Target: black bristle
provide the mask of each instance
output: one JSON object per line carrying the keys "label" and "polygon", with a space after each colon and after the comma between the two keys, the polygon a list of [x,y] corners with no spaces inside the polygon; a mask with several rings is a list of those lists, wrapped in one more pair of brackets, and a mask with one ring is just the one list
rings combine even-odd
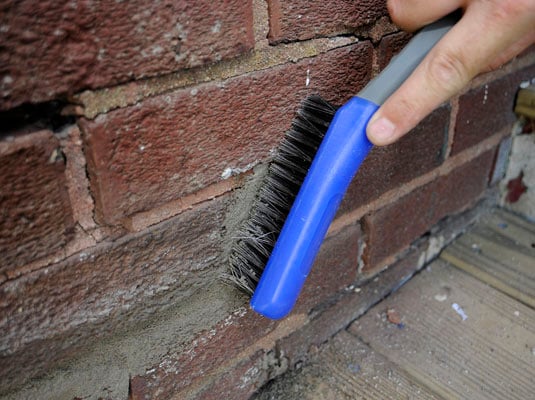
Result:
{"label": "black bristle", "polygon": [[308,98],[303,102],[292,124],[291,128],[286,134],[274,158],[269,166],[267,174],[249,214],[249,217],[240,230],[236,238],[229,258],[230,268],[229,280],[238,287],[247,293],[252,294],[255,289],[298,192],[320,144],[336,111],[335,107],[316,95]]}

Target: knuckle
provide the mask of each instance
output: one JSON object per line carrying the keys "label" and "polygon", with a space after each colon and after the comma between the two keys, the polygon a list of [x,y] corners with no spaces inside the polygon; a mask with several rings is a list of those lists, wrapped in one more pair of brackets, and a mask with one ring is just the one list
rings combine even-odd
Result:
{"label": "knuckle", "polygon": [[434,86],[436,90],[451,92],[459,90],[469,81],[470,77],[466,64],[460,55],[452,52],[445,52],[447,51],[436,54],[433,58],[430,59],[428,66],[428,75],[430,78],[430,84]]}

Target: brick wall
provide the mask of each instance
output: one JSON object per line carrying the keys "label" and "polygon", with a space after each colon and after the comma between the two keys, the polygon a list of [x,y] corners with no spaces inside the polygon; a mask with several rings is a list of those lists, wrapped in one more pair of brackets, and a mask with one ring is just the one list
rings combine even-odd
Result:
{"label": "brick wall", "polygon": [[365,307],[422,265],[446,238],[432,239],[441,220],[461,213],[494,194],[491,181],[501,143],[506,143],[516,119],[511,110],[518,83],[535,76],[535,53],[532,49],[499,70],[477,78],[461,94],[439,108],[396,145],[374,149],[356,177],[329,232],[295,311],[285,321],[270,322],[249,311],[246,298],[221,281],[232,240],[251,203],[265,168],[303,98],[314,92],[339,105],[365,85],[409,38],[388,20],[384,0],[314,2],[269,0],[208,2],[202,1],[71,1],[5,2],[0,9],[0,377],[0,397],[19,398],[245,399],[267,380],[299,364],[313,348],[356,317]]}

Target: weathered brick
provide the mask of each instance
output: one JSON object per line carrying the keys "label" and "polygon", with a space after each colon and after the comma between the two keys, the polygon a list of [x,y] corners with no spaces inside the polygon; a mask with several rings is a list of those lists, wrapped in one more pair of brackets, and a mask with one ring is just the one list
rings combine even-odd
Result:
{"label": "weathered brick", "polygon": [[[210,386],[216,385],[223,375],[231,373],[233,378],[226,377],[233,385],[246,372],[240,368],[233,373],[237,365],[245,363],[250,366],[255,360],[259,353],[266,352],[274,346],[276,337],[269,339],[269,335],[273,333],[279,323],[261,317],[250,310],[242,309],[228,316],[214,327],[202,333],[188,346],[181,353],[167,356],[165,360],[149,370],[146,374],[133,377],[131,386],[134,399],[155,398],[159,395],[163,398],[192,398],[188,394],[206,391]],[[228,385],[228,381],[223,384]]]}
{"label": "weathered brick", "polygon": [[[245,398],[283,368],[283,359],[276,356],[275,342],[301,328],[309,311],[355,280],[357,271],[358,240],[360,231],[357,224],[344,228],[328,238],[323,244],[310,276],[306,283],[297,305],[288,318],[280,322],[271,321],[256,314],[250,310],[239,310],[212,328],[202,333],[180,354],[169,356],[167,360],[144,375],[133,377],[132,384],[134,398],[154,398],[157,393],[167,393],[168,397],[188,398],[187,393],[199,393],[197,398],[208,399],[221,397],[221,393],[234,393],[233,398]],[[174,375],[167,374],[171,369],[182,378],[178,381]],[[212,371],[207,376],[206,371]]]}
{"label": "weathered brick", "polygon": [[320,1],[314,2],[303,0],[296,1],[274,0],[268,0],[270,30],[268,36],[271,43],[275,43],[309,39],[316,37],[331,36],[353,32],[359,28],[373,23],[383,16],[387,15],[386,0],[367,0],[351,2],[342,0]]}
{"label": "weathered brick", "polygon": [[363,163],[350,186],[340,207],[339,214],[343,214],[367,203],[389,190],[396,188],[413,179],[430,171],[440,165],[444,159],[444,150],[447,143],[447,136],[449,121],[449,106],[442,106],[429,116],[408,134],[393,145],[382,147],[375,147]]}
{"label": "weathered brick", "polygon": [[353,283],[357,278],[359,255],[359,247],[361,234],[359,224],[355,223],[346,227],[325,239],[322,245],[300,296],[296,304],[294,312],[302,312],[307,313],[316,307],[321,307],[324,302],[338,293],[343,289]]}
{"label": "weathered brick", "polygon": [[431,226],[449,214],[458,213],[470,205],[482,195],[486,188],[493,164],[495,150],[489,150],[471,161],[456,168],[449,173],[413,191],[389,205],[364,218],[364,229],[367,243],[363,254],[366,271],[381,266],[381,262],[388,257],[402,250],[419,237],[428,231]]}
{"label": "weathered brick", "polygon": [[220,259],[223,246],[221,236],[228,205],[228,196],[203,204],[152,229],[122,238],[112,243],[104,243],[59,263],[6,282],[0,286],[0,371],[0,387],[6,388],[41,371],[49,370],[59,361],[68,357],[76,346],[106,335],[134,321],[138,323],[171,306],[189,300],[192,293],[217,281],[223,264]]}
{"label": "weathered brick", "polygon": [[372,47],[367,41],[356,45],[334,50],[314,58],[230,79],[222,83],[211,83],[151,98],[134,106],[116,110],[92,120],[82,120],[81,125],[86,137],[89,172],[97,207],[97,217],[112,224],[127,215],[149,209],[193,192],[222,179],[222,174],[230,168],[236,170],[247,168],[253,163],[267,159],[288,128],[300,101],[312,92],[321,94],[330,101],[341,103],[357,92],[370,77]]}
{"label": "weathered brick", "polygon": [[52,132],[44,130],[28,134],[5,137],[0,143],[0,251],[2,258],[0,265],[0,274],[8,274],[22,265],[59,250],[65,245],[72,233],[73,221],[65,179],[65,166],[58,141]]}
{"label": "weathered brick", "polygon": [[377,65],[380,70],[384,69],[391,59],[395,55],[406,45],[412,36],[411,34],[404,32],[400,32],[383,37],[381,41],[377,47],[376,52]]}
{"label": "weathered brick", "polygon": [[135,78],[141,78],[206,64],[236,56],[252,48],[254,42],[252,26],[252,5],[250,0],[230,0],[221,2],[174,0],[151,2],[140,0],[121,2],[110,0],[96,2],[63,0],[34,2],[30,0],[6,3],[2,7],[0,41],[3,45],[0,51],[0,109],[6,109],[25,102],[39,102],[54,98],[59,94],[72,93],[85,88],[96,88]]}
{"label": "weathered brick", "polygon": [[250,399],[251,395],[265,383],[279,374],[279,372],[284,372],[286,368],[285,361],[281,365],[274,352],[267,353],[260,351],[250,358],[242,360],[230,368],[214,382],[202,390],[195,398],[197,400],[218,400],[222,399],[245,400]]}
{"label": "weathered brick", "polygon": [[490,82],[480,87],[471,90],[459,98],[459,109],[456,120],[454,139],[451,154],[455,154],[467,148],[475,145],[490,136],[512,126],[517,117],[513,112],[515,96],[521,82],[527,79],[532,79],[535,75],[535,66],[531,66]]}

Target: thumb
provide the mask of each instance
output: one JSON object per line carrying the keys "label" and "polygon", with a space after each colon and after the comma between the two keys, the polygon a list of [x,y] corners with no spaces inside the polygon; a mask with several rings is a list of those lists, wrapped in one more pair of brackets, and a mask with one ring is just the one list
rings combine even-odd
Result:
{"label": "thumb", "polygon": [[510,27],[514,16],[503,18],[486,4],[495,2],[478,2],[467,8],[462,18],[439,42],[428,54],[412,74],[395,93],[390,96],[370,120],[367,129],[368,138],[376,145],[386,145],[394,142],[415,126],[428,114],[459,91],[480,71],[488,69],[494,59],[515,40],[515,28]]}
{"label": "thumb", "polygon": [[466,61],[462,47],[456,47],[455,42],[451,43],[450,31],[435,48],[431,50],[414,72],[400,87],[395,93],[391,95],[374,115],[368,124],[367,133],[370,141],[377,145],[387,145],[396,141],[414,127],[427,115],[441,104],[463,88],[475,74]]}

